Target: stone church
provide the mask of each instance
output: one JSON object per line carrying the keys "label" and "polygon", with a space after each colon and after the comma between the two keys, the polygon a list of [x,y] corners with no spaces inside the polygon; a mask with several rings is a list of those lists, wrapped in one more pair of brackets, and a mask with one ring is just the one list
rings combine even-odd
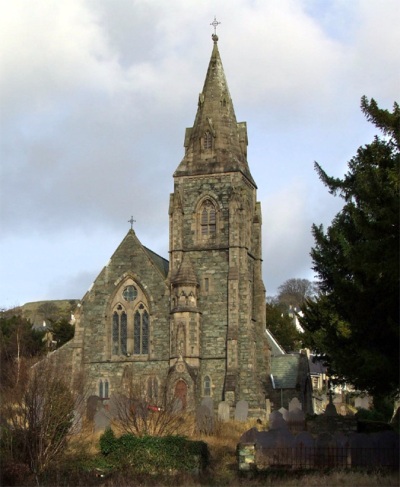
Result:
{"label": "stone church", "polygon": [[214,33],[212,52],[202,92],[199,96],[193,127],[185,129],[184,156],[173,175],[174,186],[169,205],[169,262],[141,244],[133,229],[129,231],[82,300],[76,314],[75,337],[59,351],[75,372],[84,372],[91,394],[106,398],[122,388],[125,378],[130,378],[140,386],[141,393],[153,404],[162,404],[164,400],[180,399],[184,408],[194,409],[204,397],[212,397],[215,403],[224,400],[234,405],[240,400],[246,400],[254,413],[265,409],[266,393],[270,370],[270,354],[265,333],[265,290],[262,279],[261,208],[257,198],[257,186],[251,174],[247,160],[247,130],[245,122],[237,122],[218,48],[218,38]]}

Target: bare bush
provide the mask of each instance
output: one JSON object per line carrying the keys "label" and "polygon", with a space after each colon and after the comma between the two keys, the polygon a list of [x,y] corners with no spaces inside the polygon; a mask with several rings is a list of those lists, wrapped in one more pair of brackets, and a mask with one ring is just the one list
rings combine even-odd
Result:
{"label": "bare bush", "polygon": [[79,422],[79,412],[81,408],[82,395],[71,387],[70,381],[71,377],[62,369],[46,359],[30,367],[26,361],[19,365],[18,376],[19,380],[3,391],[1,407],[2,429],[2,456],[12,463],[27,464],[31,472],[37,477],[50,466],[53,461],[64,451],[70,437],[74,432]]}
{"label": "bare bush", "polygon": [[157,402],[150,400],[145,393],[146,389],[142,383],[130,381],[127,385],[125,382],[124,388],[112,395],[112,406],[114,411],[114,415],[123,431],[138,436],[162,436],[182,434],[187,435],[193,430],[193,421],[189,414],[183,409],[180,402],[176,399],[168,400],[165,393]]}

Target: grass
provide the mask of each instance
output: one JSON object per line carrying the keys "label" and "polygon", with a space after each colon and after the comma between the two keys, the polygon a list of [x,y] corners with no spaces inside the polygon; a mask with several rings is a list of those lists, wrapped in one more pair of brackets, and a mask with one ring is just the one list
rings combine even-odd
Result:
{"label": "grass", "polygon": [[[251,421],[244,423],[232,421],[217,424],[215,434],[211,435],[188,434],[191,439],[204,441],[208,444],[210,455],[210,465],[208,470],[199,476],[185,473],[158,475],[149,475],[126,471],[113,471],[108,468],[106,459],[99,454],[99,438],[101,433],[94,433],[89,429],[85,430],[71,442],[66,456],[42,481],[40,485],[46,486],[69,487],[91,486],[112,487],[255,487],[362,487],[392,487],[400,485],[398,472],[382,471],[343,471],[339,470],[291,472],[287,471],[251,472],[247,474],[239,474],[237,466],[236,447],[242,433],[255,426],[262,427]],[[35,485],[32,479],[25,477],[23,486]]]}

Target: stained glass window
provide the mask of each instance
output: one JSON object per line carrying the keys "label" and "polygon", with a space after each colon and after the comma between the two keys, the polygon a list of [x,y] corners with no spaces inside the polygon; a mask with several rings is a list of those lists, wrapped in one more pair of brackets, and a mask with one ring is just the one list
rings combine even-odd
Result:
{"label": "stained glass window", "polygon": [[128,285],[123,291],[123,296],[125,300],[130,302],[135,300],[137,296],[138,293],[136,288],[132,285]]}
{"label": "stained glass window", "polygon": [[112,334],[112,346],[113,354],[118,354],[119,352],[119,316],[117,312],[113,313]]}
{"label": "stained glass window", "polygon": [[140,309],[144,309],[143,313],[137,310],[134,316],[134,354],[149,354],[149,314],[141,304]]}
{"label": "stained glass window", "polygon": [[103,385],[103,381],[101,379],[99,382],[99,397],[102,398],[104,397]]}
{"label": "stained glass window", "polygon": [[121,315],[121,331],[120,329],[121,334],[120,341],[121,349],[121,353],[125,355],[127,354],[127,315],[124,311]]}

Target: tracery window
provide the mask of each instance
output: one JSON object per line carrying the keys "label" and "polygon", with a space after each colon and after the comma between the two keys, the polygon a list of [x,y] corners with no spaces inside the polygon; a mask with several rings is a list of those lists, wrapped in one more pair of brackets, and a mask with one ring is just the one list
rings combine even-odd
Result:
{"label": "tracery window", "polygon": [[127,354],[127,317],[126,313],[121,305],[118,305],[116,309],[113,314],[112,321],[112,348],[113,354]]}
{"label": "tracery window", "polygon": [[132,279],[128,278],[118,288],[111,304],[110,331],[110,349],[111,356],[130,357],[133,355],[141,355],[135,359],[144,359],[143,355],[149,355],[150,327],[150,316],[147,304],[147,297],[138,285]]}
{"label": "tracery window", "polygon": [[215,235],[216,231],[216,210],[214,204],[210,200],[206,200],[201,207],[200,220],[201,234],[203,237]]}
{"label": "tracery window", "polygon": [[148,354],[149,344],[149,314],[142,303],[137,310],[134,315],[134,354]]}

